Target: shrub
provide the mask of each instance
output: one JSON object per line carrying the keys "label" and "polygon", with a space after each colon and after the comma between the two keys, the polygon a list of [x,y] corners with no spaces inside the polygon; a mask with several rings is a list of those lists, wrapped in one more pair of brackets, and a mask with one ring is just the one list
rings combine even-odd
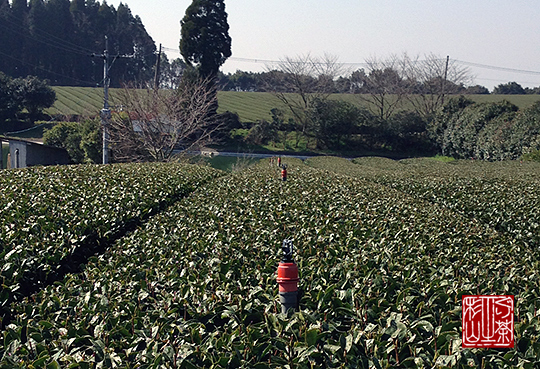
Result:
{"label": "shrub", "polygon": [[310,118],[313,124],[313,133],[317,140],[317,145],[321,148],[339,148],[345,139],[346,140],[355,132],[356,127],[360,125],[363,115],[363,111],[352,104],[344,101],[336,100],[321,100],[317,99],[314,102],[310,112]]}
{"label": "shrub", "polygon": [[73,163],[100,163],[102,154],[101,137],[101,129],[99,119],[90,120],[90,119],[80,123],[76,122],[61,122],[51,129],[44,132],[43,138],[45,144],[53,146],[65,148],[67,151]]}
{"label": "shrub", "polygon": [[536,151],[522,155],[522,160],[540,162],[540,150],[536,150]]}
{"label": "shrub", "polygon": [[245,139],[248,143],[254,144],[256,145],[267,144],[271,141],[276,141],[278,137],[276,127],[271,123],[265,120],[259,120],[249,131]]}
{"label": "shrub", "polygon": [[[517,106],[512,104],[507,101],[501,101],[503,102],[467,105],[462,109],[458,108],[456,112],[443,115],[443,122],[439,124],[435,131],[438,132],[444,127],[442,139],[442,154],[459,158],[469,158],[474,157],[485,148],[478,147],[478,139],[485,127],[493,132],[497,130],[497,123],[496,119],[509,120],[513,119],[512,115],[518,110]],[[483,142],[488,142],[485,138]],[[498,147],[498,144],[493,145]]]}

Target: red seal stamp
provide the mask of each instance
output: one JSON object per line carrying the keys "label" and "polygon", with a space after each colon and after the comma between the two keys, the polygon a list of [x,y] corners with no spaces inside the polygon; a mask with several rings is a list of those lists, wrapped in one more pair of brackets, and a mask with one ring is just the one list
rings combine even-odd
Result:
{"label": "red seal stamp", "polygon": [[464,295],[462,298],[462,348],[514,348],[514,296],[508,295]]}

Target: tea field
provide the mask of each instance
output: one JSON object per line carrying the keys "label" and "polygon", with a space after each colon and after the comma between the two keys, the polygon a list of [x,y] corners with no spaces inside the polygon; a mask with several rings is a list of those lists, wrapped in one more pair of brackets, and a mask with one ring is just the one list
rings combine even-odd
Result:
{"label": "tea field", "polygon": [[[271,109],[278,108],[288,111],[286,107],[272,93],[264,92],[254,92],[218,91],[219,113],[228,111],[237,113],[241,122],[255,122],[262,119],[271,120]],[[97,115],[103,106],[103,88],[59,86],[53,86],[57,99],[52,107],[45,109],[45,113],[54,116],[59,115],[70,116],[74,115],[91,116]],[[540,95],[466,95],[477,102],[495,102],[506,100],[522,108],[528,107],[540,99]],[[358,106],[369,107],[369,104],[357,95],[353,94],[333,94],[330,98],[347,101]],[[113,108],[122,103],[120,98],[121,90],[113,88],[110,92],[110,103]],[[405,109],[409,109],[413,106],[405,106]]]}
{"label": "tea field", "polygon": [[0,255],[2,259],[0,299],[0,313],[4,316],[9,313],[9,304],[31,293],[43,285],[49,284],[67,272],[77,270],[80,262],[91,254],[101,249],[147,217],[192,191],[201,183],[218,175],[218,171],[203,167],[190,167],[183,165],[139,165],[88,166],[66,166],[3,171],[0,180],[2,195],[0,199]]}
{"label": "tea field", "polygon": [[[536,368],[540,363],[539,283],[538,204],[540,167],[529,163],[442,163],[422,158],[397,162],[367,157],[352,162],[335,158],[313,158],[304,163],[290,158],[288,182],[279,181],[279,170],[265,160],[240,172],[226,174],[203,167],[158,165],[92,167],[37,169],[10,172],[2,187],[3,209],[24,209],[0,214],[11,217],[2,230],[2,285],[16,295],[5,304],[9,311],[2,322],[3,345],[0,349],[0,368],[333,368],[445,368]],[[16,294],[20,271],[7,265],[48,264],[52,270],[63,256],[83,251],[69,246],[69,237],[57,237],[58,260],[40,248],[39,238],[55,238],[73,218],[106,238],[109,223],[126,225],[129,212],[138,221],[129,231],[116,233],[77,270],[38,286],[33,294]],[[461,296],[467,294],[515,295],[515,347],[511,349],[462,349],[461,344]],[[294,242],[302,292],[299,312],[281,315],[275,278],[281,243],[286,237]],[[161,194],[162,183],[173,183],[172,196]],[[141,209],[124,198],[144,197]],[[63,191],[74,206],[62,207]],[[92,203],[92,216],[85,215],[85,203]],[[165,206],[152,205],[164,198],[172,199]],[[159,207],[147,217],[148,206]],[[62,170],[80,171],[66,176]],[[17,196],[24,189],[24,200]]]}
{"label": "tea field", "polygon": [[[45,113],[54,116],[72,116],[76,115],[87,116],[96,116],[103,107],[103,90],[99,88],[83,87],[53,86],[57,99],[52,107],[45,109]],[[270,93],[219,91],[218,96],[219,106],[218,113],[229,111],[237,113],[242,122],[254,122],[260,119],[270,119],[270,110],[276,107],[280,107],[284,108],[281,102],[274,96]],[[113,109],[118,105],[122,104],[121,98],[122,90],[114,88],[110,90],[110,103]]]}

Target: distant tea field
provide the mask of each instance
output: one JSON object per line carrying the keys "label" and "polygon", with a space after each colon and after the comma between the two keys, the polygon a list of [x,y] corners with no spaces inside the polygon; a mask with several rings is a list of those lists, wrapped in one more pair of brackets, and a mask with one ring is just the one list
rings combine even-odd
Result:
{"label": "distant tea field", "polygon": [[[250,92],[218,91],[219,112],[231,111],[238,114],[242,122],[252,122],[263,119],[270,119],[270,109],[276,108],[286,108],[272,93],[262,92]],[[45,111],[51,115],[75,115],[92,116],[98,114],[103,106],[103,92],[102,88],[55,86],[54,89],[57,95],[57,100],[53,106]],[[540,95],[467,95],[476,102],[491,102],[503,100],[507,100],[521,108],[529,106],[540,99]],[[334,94],[331,98],[344,100],[359,106],[369,107],[369,103],[362,99],[359,95],[347,94]],[[113,108],[121,105],[119,89],[110,89],[110,104]]]}
{"label": "distant tea field", "polygon": [[[276,107],[283,107],[277,98],[270,93],[219,91],[218,96],[219,106],[218,113],[229,111],[238,114],[241,121],[248,122],[252,122],[261,119],[270,119],[270,110]],[[101,88],[79,87],[65,87],[55,86],[53,88],[57,95],[57,100],[53,106],[45,111],[47,113],[51,115],[75,115],[92,116],[98,114],[103,107],[103,91]],[[118,109],[122,103],[120,99],[120,89],[111,89],[109,103],[113,110]]]}

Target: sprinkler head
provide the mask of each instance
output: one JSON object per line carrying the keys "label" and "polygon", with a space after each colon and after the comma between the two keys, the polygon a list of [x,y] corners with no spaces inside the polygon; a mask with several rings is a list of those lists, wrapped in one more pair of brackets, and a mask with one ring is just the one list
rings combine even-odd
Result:
{"label": "sprinkler head", "polygon": [[282,262],[293,262],[293,256],[292,258],[293,250],[293,245],[292,240],[289,240],[285,239],[282,245],[282,249],[283,253]]}
{"label": "sprinkler head", "polygon": [[287,313],[288,309],[293,309],[293,311],[298,311],[299,307],[298,282],[299,282],[298,271],[298,267],[294,262],[292,257],[293,249],[292,240],[284,240],[282,245],[283,257],[278,266],[277,275],[277,281],[279,285],[279,293],[280,303],[282,307],[282,313]]}

